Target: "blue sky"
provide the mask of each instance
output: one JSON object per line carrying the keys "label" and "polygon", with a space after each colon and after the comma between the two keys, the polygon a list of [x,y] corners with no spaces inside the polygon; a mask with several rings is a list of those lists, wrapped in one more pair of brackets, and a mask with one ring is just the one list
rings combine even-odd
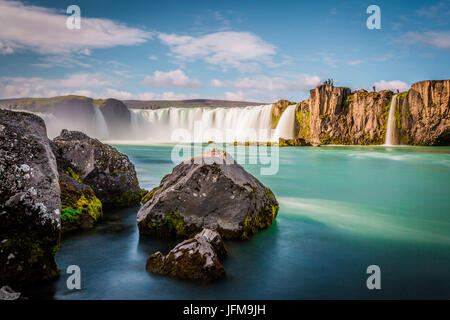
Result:
{"label": "blue sky", "polygon": [[[378,89],[388,88],[406,90],[410,84],[421,80],[449,78],[450,38],[450,1],[206,1],[29,1],[25,2],[0,0],[0,98],[27,97],[44,97],[68,94],[79,94],[99,98],[113,97],[121,99],[174,99],[205,98],[270,102],[283,98],[297,101],[309,97],[309,89],[327,78],[335,78],[335,85],[369,89],[375,84]],[[81,8],[81,30],[69,30],[66,26],[66,8],[73,3]],[[381,30],[370,30],[366,27],[367,7],[373,3],[381,8]]]}

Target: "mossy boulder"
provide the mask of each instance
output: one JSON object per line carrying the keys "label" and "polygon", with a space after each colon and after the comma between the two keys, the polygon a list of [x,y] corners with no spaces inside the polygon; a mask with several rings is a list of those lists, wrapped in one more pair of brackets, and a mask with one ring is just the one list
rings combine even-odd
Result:
{"label": "mossy boulder", "polygon": [[226,272],[219,260],[224,258],[227,254],[227,250],[220,235],[216,231],[206,228],[192,238],[184,241],[180,243],[165,256],[161,252],[157,252],[149,257],[146,265],[146,269],[154,274],[165,275],[178,279],[186,279],[206,282],[210,282],[226,277]]}
{"label": "mossy boulder", "polygon": [[58,168],[76,180],[85,184],[92,188],[96,197],[100,199],[104,207],[121,207],[139,204],[144,192],[139,186],[135,168],[127,156],[119,152],[113,147],[90,137],[81,132],[74,131],[62,130],[61,134],[53,140],[55,147],[55,151],[58,161]]}
{"label": "mossy boulder", "polygon": [[90,229],[102,218],[103,214],[101,201],[96,197],[94,192],[89,186],[77,181],[63,172],[60,176],[59,180],[61,191],[61,212],[62,232],[64,233],[79,229]]}
{"label": "mossy boulder", "polygon": [[270,227],[278,212],[278,203],[272,191],[243,169],[230,155],[219,149],[214,149],[204,154],[192,157],[175,167],[171,173],[162,179],[161,184],[144,197],[145,201],[137,216],[138,224],[140,233],[150,235],[188,237],[206,227],[216,230],[225,238],[238,238],[245,239],[262,229]]}
{"label": "mossy boulder", "polygon": [[43,120],[37,116],[27,113],[0,110],[0,286],[7,284],[15,288],[25,286],[35,282],[53,278],[59,275],[59,271],[55,258],[55,254],[59,246],[61,225],[60,218],[60,192],[56,162],[47,137],[46,128]]}

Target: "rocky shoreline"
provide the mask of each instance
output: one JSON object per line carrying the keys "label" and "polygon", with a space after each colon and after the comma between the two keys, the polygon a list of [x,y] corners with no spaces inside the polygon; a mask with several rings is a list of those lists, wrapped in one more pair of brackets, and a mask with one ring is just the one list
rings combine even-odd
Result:
{"label": "rocky shoreline", "polygon": [[15,289],[57,277],[60,272],[55,260],[55,255],[59,247],[61,234],[80,229],[90,229],[103,218],[103,207],[119,207],[139,204],[145,192],[139,186],[134,166],[127,157],[112,147],[90,138],[81,132],[63,130],[60,136],[53,140],[48,139],[44,121],[39,117],[29,113],[0,110],[0,229],[1,233],[0,246],[0,287],[7,285]]}
{"label": "rocky shoreline", "polygon": [[55,257],[62,235],[72,231],[90,229],[103,219],[103,209],[137,205],[142,201],[143,205],[137,215],[137,224],[141,235],[173,236],[185,239],[166,256],[158,252],[150,256],[146,267],[151,272],[180,279],[188,279],[208,282],[224,278],[226,273],[220,262],[228,253],[222,238],[233,238],[246,239],[260,230],[270,227],[278,212],[278,203],[272,191],[247,172],[233,159],[222,150],[214,149],[202,155],[196,156],[176,166],[170,174],[163,178],[160,185],[149,192],[140,188],[134,166],[126,155],[120,153],[114,148],[88,136],[82,132],[63,130],[60,135],[52,140],[48,138],[44,121],[34,114],[4,110],[0,110],[0,228],[2,236],[0,240],[0,286],[2,290],[2,299],[13,299],[21,297],[15,290],[58,277],[60,272]]}

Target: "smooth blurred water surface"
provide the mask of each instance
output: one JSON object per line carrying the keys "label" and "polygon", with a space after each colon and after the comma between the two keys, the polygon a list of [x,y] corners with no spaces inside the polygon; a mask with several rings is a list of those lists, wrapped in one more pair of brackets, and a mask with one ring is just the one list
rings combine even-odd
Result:
{"label": "smooth blurred water surface", "polygon": [[[280,168],[277,175],[261,177],[259,165],[243,165],[247,170],[256,176],[274,192],[280,203],[280,210],[276,221],[270,229],[261,232],[248,241],[226,241],[231,253],[224,263],[228,278],[220,282],[204,285],[155,276],[146,272],[145,265],[148,256],[158,250],[166,253],[176,244],[176,240],[139,237],[136,224],[136,214],[139,208],[131,208],[105,213],[106,221],[91,231],[78,233],[64,237],[56,259],[62,271],[60,279],[29,294],[60,299],[269,299],[432,298],[450,298],[450,147],[351,147],[329,146],[317,148],[280,148]],[[116,148],[128,155],[136,167],[141,186],[148,189],[158,185],[161,178],[172,171],[171,146],[141,146],[121,145]],[[82,291],[71,291],[66,288],[66,267],[72,264],[80,265],[82,275]],[[366,286],[366,268],[373,264],[381,266],[381,290],[368,290]],[[238,147],[239,152],[255,153],[258,147]]]}

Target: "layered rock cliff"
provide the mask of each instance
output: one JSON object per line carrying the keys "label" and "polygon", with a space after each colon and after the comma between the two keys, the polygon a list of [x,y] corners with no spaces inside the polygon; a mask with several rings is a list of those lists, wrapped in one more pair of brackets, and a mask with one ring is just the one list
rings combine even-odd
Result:
{"label": "layered rock cliff", "polygon": [[[369,92],[362,90],[352,92],[349,88],[321,85],[310,91],[310,98],[299,103],[296,110],[296,131],[299,137],[310,143],[329,144],[354,144],[358,145],[383,144],[385,140],[388,118],[392,100],[394,95],[392,91]],[[450,89],[450,80],[437,80],[435,81],[424,81],[413,84],[410,90],[397,95],[397,103],[394,111],[395,119],[395,130],[396,142],[400,144],[419,145],[449,145],[450,141],[449,97]]]}
{"label": "layered rock cliff", "polygon": [[450,105],[449,101],[450,91],[450,80],[437,80],[414,83],[409,91],[398,96],[398,106],[395,114],[396,118],[397,137],[400,144],[419,145],[450,145]]}

